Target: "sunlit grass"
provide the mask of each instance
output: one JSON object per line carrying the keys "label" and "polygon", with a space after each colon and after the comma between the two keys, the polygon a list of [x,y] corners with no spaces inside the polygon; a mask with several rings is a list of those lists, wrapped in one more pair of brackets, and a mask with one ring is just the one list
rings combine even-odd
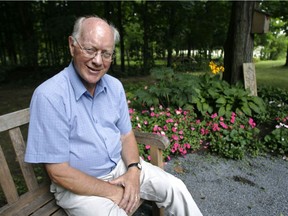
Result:
{"label": "sunlit grass", "polygon": [[258,62],[255,64],[256,72],[257,86],[269,86],[282,88],[288,90],[288,67],[284,67],[285,61],[286,60],[278,60],[276,61],[264,61]]}

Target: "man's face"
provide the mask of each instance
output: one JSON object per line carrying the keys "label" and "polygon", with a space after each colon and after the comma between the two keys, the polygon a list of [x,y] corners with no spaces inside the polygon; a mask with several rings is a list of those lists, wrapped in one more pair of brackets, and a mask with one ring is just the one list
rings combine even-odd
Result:
{"label": "man's face", "polygon": [[[114,45],[114,36],[112,30],[108,24],[100,19],[94,18],[89,18],[83,22],[82,33],[77,42],[71,35],[69,38],[69,42],[70,52],[72,56],[74,61],[74,65],[79,75],[82,79],[83,83],[89,92],[93,95],[95,90],[96,84],[101,78],[108,70],[111,64],[111,62],[100,55],[106,52],[113,53]],[[92,55],[88,56],[90,52]]]}

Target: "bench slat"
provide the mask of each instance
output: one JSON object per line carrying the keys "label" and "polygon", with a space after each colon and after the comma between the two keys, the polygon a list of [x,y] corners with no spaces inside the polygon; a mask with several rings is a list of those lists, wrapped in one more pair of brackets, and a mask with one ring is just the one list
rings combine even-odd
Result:
{"label": "bench slat", "polygon": [[57,205],[54,199],[52,200],[44,206],[43,206],[31,215],[32,216],[44,216],[48,215],[46,216],[53,215],[65,215],[65,216],[67,215],[63,209],[62,209],[58,206]]}
{"label": "bench slat", "polygon": [[67,216],[67,214],[65,212],[62,208],[60,208],[50,216]]}
{"label": "bench slat", "polygon": [[[47,195],[47,199],[46,204],[49,200],[54,199],[54,196],[50,193],[49,188],[50,188],[49,185],[45,184],[43,184],[38,188],[33,191],[28,192],[18,198],[20,199],[16,200],[18,201],[0,208],[0,215],[10,216],[14,215],[19,214],[22,216],[26,215],[24,213],[23,215],[22,209],[30,205],[36,205],[32,203],[35,202],[37,203],[38,198],[44,195]],[[42,203],[42,205],[46,203]],[[35,208],[34,211],[36,210]]]}
{"label": "bench slat", "polygon": [[12,128],[21,126],[22,125],[27,124],[29,121],[29,108],[25,109],[24,109],[14,112],[0,116],[0,132],[6,131]]}
{"label": "bench slat", "polygon": [[30,191],[38,187],[37,179],[36,178],[32,165],[24,162],[25,147],[25,143],[23,139],[23,137],[21,131],[19,127],[9,130],[9,134],[15,151],[20,167],[28,189]]}
{"label": "bench slat", "polygon": [[[60,207],[56,205],[53,194],[49,193],[45,193],[38,197],[35,197],[33,201],[22,208],[15,216],[31,215],[48,216],[55,212],[56,210],[60,208]],[[43,207],[43,211],[39,211],[42,209]]]}
{"label": "bench slat", "polygon": [[1,146],[0,147],[0,181],[1,187],[4,193],[8,204],[16,202],[18,199],[19,198],[17,190],[15,185],[10,171]]}
{"label": "bench slat", "polygon": [[148,145],[153,145],[158,147],[158,149],[162,149],[162,150],[166,149],[169,145],[170,143],[169,139],[165,136],[161,136],[161,135],[144,132],[140,132],[136,130],[134,130],[134,133],[137,140],[137,143]]}

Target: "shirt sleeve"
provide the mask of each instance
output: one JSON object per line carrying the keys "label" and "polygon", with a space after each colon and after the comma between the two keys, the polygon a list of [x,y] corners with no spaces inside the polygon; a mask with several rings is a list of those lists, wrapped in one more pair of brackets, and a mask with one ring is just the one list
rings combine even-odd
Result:
{"label": "shirt sleeve", "polygon": [[30,119],[28,136],[26,152],[25,157],[25,162],[36,163],[60,163],[69,161],[69,125],[68,119],[66,115],[64,102],[56,95],[49,95],[49,97],[40,91],[41,92],[35,92],[32,98],[30,106]]}
{"label": "shirt sleeve", "polygon": [[120,118],[118,122],[117,123],[117,127],[119,128],[121,135],[122,135],[126,134],[132,130],[132,126],[131,124],[129,112],[128,107],[128,105],[125,93],[123,86],[121,84],[120,99]]}

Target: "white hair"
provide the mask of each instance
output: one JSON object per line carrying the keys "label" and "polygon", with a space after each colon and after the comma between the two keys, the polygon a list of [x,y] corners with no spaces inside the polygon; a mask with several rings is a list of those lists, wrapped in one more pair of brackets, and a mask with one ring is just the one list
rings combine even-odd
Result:
{"label": "white hair", "polygon": [[[101,18],[96,15],[91,15],[93,16],[89,16],[79,17],[75,22],[73,30],[72,35],[73,38],[78,39],[80,38],[81,30],[82,32],[82,25],[85,20],[89,18],[98,18],[102,20],[108,24],[112,30],[112,31],[114,35],[114,45],[118,43],[120,40],[120,35],[118,31],[114,26],[113,24],[109,23],[105,20]],[[75,41],[74,42],[75,44]]]}

